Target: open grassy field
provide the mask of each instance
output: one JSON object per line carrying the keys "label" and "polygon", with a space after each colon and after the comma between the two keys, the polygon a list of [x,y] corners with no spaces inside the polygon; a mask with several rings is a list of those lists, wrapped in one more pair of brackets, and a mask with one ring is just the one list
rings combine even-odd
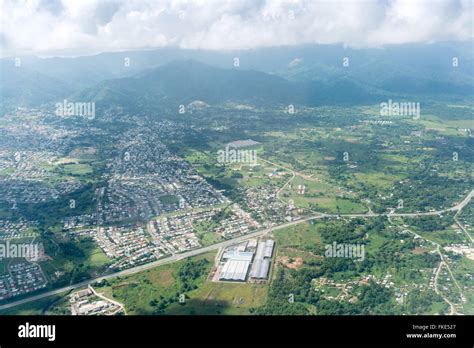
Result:
{"label": "open grassy field", "polygon": [[432,115],[427,115],[416,121],[416,122],[424,126],[427,130],[432,131],[438,134],[446,136],[468,136],[468,134],[464,129],[472,127],[473,121],[468,119],[466,120],[444,120],[436,116]]}
{"label": "open grassy field", "polygon": [[104,252],[98,247],[94,247],[96,248],[91,249],[88,256],[88,261],[92,267],[101,267],[111,262],[110,261],[110,260]]}
{"label": "open grassy field", "polygon": [[194,227],[196,235],[200,241],[203,246],[211,245],[223,240],[222,236],[212,231],[219,226],[211,221],[201,221],[193,224],[193,229]]}
{"label": "open grassy field", "polygon": [[298,268],[309,261],[320,260],[322,257],[323,244],[320,233],[318,230],[319,223],[314,224],[310,222],[306,222],[283,229],[274,232],[277,248],[277,263],[281,263],[287,267]]}
{"label": "open grassy field", "polygon": [[166,313],[174,315],[194,314],[207,315],[216,315],[220,314],[235,315],[250,314],[250,309],[263,305],[266,299],[268,288],[268,284],[257,284],[213,282],[208,281],[189,293],[189,298],[184,305],[175,303],[170,306]]}
{"label": "open grassy field", "polygon": [[462,243],[466,238],[464,234],[458,229],[454,229],[451,227],[447,227],[449,228],[432,231],[425,231],[418,229],[412,229],[422,237],[440,244],[443,245],[455,243]]}
{"label": "open grassy field", "polygon": [[389,171],[385,173],[381,172],[371,172],[367,173],[361,172],[355,174],[356,179],[362,182],[368,183],[382,189],[387,189],[391,187],[397,181],[402,180],[405,176],[401,174],[395,174]]}
{"label": "open grassy field", "polygon": [[88,164],[84,163],[79,163],[75,164],[66,164],[63,166],[64,170],[65,175],[84,175],[91,174],[93,171],[92,167]]}
{"label": "open grassy field", "polygon": [[290,248],[296,248],[305,246],[316,245],[321,244],[321,237],[317,229],[317,225],[308,222],[303,223],[275,231],[274,233],[279,249]]}
{"label": "open grassy field", "polygon": [[177,196],[173,195],[164,195],[159,197],[160,202],[165,205],[176,204],[179,202]]}
{"label": "open grassy field", "polygon": [[[178,297],[181,284],[179,280],[178,273],[179,268],[185,261],[183,260],[127,276],[113,279],[107,287],[103,287],[98,290],[124,304],[128,314],[138,314],[149,315],[154,314],[155,310],[151,304],[153,300],[158,301],[162,297]],[[215,255],[214,253],[203,254],[192,259],[194,260],[207,259],[209,263],[208,271],[210,272],[213,259]],[[205,275],[196,280],[194,284],[199,285],[205,282],[207,275]]]}
{"label": "open grassy field", "polygon": [[[167,306],[163,313],[171,315],[192,314],[249,314],[251,308],[259,306],[265,302],[268,285],[212,282],[207,278],[214,263],[215,252],[205,254],[193,257],[191,261],[198,261],[204,259],[208,260],[205,273],[193,282],[195,289],[186,292],[186,299],[184,303],[175,301]],[[124,304],[128,314],[142,314],[149,315],[156,314],[151,301],[158,301],[163,298],[178,297],[182,285],[178,272],[185,261],[184,260],[128,276],[114,279],[106,286],[98,287],[97,291],[101,292]]]}
{"label": "open grassy field", "polygon": [[[362,204],[354,200],[354,194],[348,192],[344,188],[339,188],[333,185],[315,178],[304,178],[300,176],[297,176],[292,180],[291,185],[287,185],[280,195],[280,197],[286,201],[292,199],[296,207],[303,208],[309,208],[315,206],[321,210],[333,213],[351,213],[366,212],[367,208]],[[305,189],[303,194],[299,192],[300,187],[304,187]]]}

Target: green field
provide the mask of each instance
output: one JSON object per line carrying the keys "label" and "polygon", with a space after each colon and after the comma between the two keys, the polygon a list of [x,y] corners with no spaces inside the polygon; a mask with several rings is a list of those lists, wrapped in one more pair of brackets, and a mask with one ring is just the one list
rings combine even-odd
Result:
{"label": "green field", "polygon": [[179,203],[178,197],[174,195],[162,195],[164,196],[160,196],[159,199],[161,203],[166,205],[175,204]]}
{"label": "green field", "polygon": [[198,238],[203,246],[211,245],[223,240],[222,236],[212,231],[218,226],[218,225],[212,221],[201,221],[193,224],[193,227]]}
{"label": "green field", "polygon": [[80,176],[89,174],[93,173],[93,169],[89,164],[83,163],[80,163],[76,164],[67,164],[63,166],[64,172],[67,175],[78,175]]}
{"label": "green field", "polygon": [[296,248],[308,246],[321,244],[321,237],[317,229],[317,225],[306,222],[276,231],[273,233],[277,241],[279,248]]}
{"label": "green field", "polygon": [[192,282],[191,286],[195,288],[185,292],[186,296],[184,303],[180,303],[178,299],[183,285],[178,275],[180,268],[186,261],[180,261],[128,276],[118,278],[108,281],[107,286],[97,287],[97,291],[101,292],[124,304],[128,314],[143,314],[148,315],[157,314],[156,307],[152,305],[152,301],[161,301],[166,298],[168,304],[161,314],[177,315],[184,314],[249,314],[251,308],[262,305],[265,300],[267,291],[267,285],[212,282],[207,278],[213,265],[215,252],[193,257],[191,261],[207,260],[208,264],[204,273]]}
{"label": "green field", "polygon": [[208,281],[189,293],[189,298],[184,305],[176,303],[170,306],[166,314],[179,315],[189,314],[210,315],[227,314],[225,315],[250,314],[250,309],[263,305],[266,299],[268,289],[268,285],[252,284],[213,282]]}

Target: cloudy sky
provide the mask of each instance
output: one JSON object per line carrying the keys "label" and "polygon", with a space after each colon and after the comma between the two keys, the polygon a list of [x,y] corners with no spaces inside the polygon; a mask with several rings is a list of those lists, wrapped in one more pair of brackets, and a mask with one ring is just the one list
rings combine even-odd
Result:
{"label": "cloudy sky", "polygon": [[298,0],[279,1],[273,0],[138,0],[119,1],[100,0],[0,0],[2,24],[0,42],[2,56],[14,56],[26,54],[72,56],[112,51],[171,46],[187,48],[226,49],[245,49],[265,46],[292,45],[312,43],[340,43],[353,47],[375,47],[387,44],[471,39],[473,35],[473,6],[471,0],[407,0],[352,0],[340,1]]}

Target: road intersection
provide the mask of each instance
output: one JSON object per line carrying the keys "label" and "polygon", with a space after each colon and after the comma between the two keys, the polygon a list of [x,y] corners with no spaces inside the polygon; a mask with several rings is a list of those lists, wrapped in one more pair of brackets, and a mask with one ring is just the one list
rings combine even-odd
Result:
{"label": "road intersection", "polygon": [[436,211],[419,213],[385,213],[345,214],[331,214],[319,213],[283,224],[276,226],[266,228],[215,244],[174,255],[149,263],[84,281],[29,297],[13,302],[5,304],[0,306],[0,311],[37,300],[86,286],[104,280],[136,273],[163,265],[218,249],[223,248],[242,241],[264,235],[273,231],[282,229],[305,222],[318,219],[343,217],[354,218],[367,218],[380,216],[395,217],[430,216],[439,215],[443,213],[454,211],[459,212],[469,203],[474,193],[472,189],[467,196],[461,202],[450,208]]}

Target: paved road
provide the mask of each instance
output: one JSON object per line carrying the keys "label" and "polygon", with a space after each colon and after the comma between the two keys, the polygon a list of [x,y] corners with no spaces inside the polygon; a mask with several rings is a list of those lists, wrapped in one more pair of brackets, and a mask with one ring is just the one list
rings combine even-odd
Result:
{"label": "paved road", "polygon": [[328,217],[330,215],[324,214],[317,215],[294,221],[288,223],[254,232],[205,247],[178,254],[149,263],[99,277],[95,278],[47,292],[26,298],[7,304],[0,306],[0,310],[11,308],[23,304],[55,295],[78,288],[84,287],[90,284],[103,280],[132,274],[173,262],[201,254],[224,247],[228,246],[247,239],[257,237],[272,231],[281,229],[304,222],[320,218]]}
{"label": "paved road", "polygon": [[166,264],[201,254],[237,243],[238,242],[263,235],[269,232],[281,229],[312,220],[330,217],[361,217],[390,216],[390,217],[397,216],[402,217],[409,216],[438,215],[445,212],[452,211],[460,211],[466,205],[467,205],[474,194],[473,189],[461,202],[454,206],[443,210],[424,213],[408,213],[352,214],[343,214],[337,215],[320,213],[304,218],[287,223],[278,226],[267,228],[212,245],[205,247],[178,254],[165,258],[146,264],[106,275],[85,281],[61,288],[26,298],[0,306],[0,310],[11,308],[23,304],[55,295],[78,288],[84,287],[95,282],[120,276],[125,276]]}
{"label": "paved road", "polygon": [[292,176],[291,177],[276,193],[276,197],[284,204],[288,204],[289,203],[280,198],[280,194],[282,190],[284,190],[285,187],[289,185],[292,180],[296,177],[296,172],[291,169],[275,163],[269,161],[261,158],[260,160],[266,162],[270,164],[284,169],[290,171]]}

